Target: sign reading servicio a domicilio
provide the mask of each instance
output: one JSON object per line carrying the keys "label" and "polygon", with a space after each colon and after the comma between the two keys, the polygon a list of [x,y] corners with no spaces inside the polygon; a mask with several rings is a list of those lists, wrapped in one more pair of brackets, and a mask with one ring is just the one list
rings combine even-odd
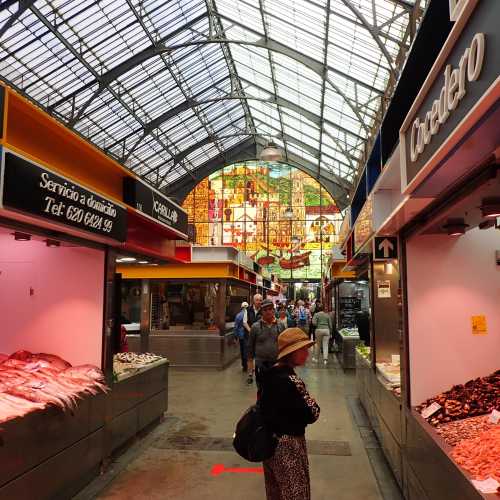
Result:
{"label": "sign reading servicio a domicilio", "polygon": [[187,212],[162,194],[138,179],[127,177],[123,180],[124,202],[150,217],[156,221],[165,225],[172,229],[182,237],[187,239],[188,223]]}
{"label": "sign reading servicio a domicilio", "polygon": [[6,208],[29,214],[119,241],[126,241],[126,210],[120,205],[84,188],[73,181],[56,174],[49,170],[6,150],[2,167],[2,195],[1,204]]}

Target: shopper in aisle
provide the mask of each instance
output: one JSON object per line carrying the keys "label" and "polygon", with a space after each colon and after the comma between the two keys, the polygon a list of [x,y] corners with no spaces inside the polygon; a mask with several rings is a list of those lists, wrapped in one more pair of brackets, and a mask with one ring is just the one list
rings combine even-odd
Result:
{"label": "shopper in aisle", "polygon": [[267,299],[262,302],[261,309],[261,318],[253,324],[250,330],[248,346],[248,365],[249,373],[247,383],[252,385],[254,372],[258,389],[260,391],[263,373],[275,364],[278,353],[278,346],[277,342],[278,336],[285,328],[278,323],[275,317],[274,305],[271,300]]}
{"label": "shopper in aisle", "polygon": [[296,375],[294,368],[305,364],[308,357],[309,347],[314,344],[300,328],[289,328],[279,335],[278,340],[279,353],[277,363],[263,376],[262,397],[262,406],[265,418],[272,431],[279,437],[277,448],[272,458],[263,462],[267,500],[311,500],[310,487],[309,468],[305,435],[305,429],[307,425],[315,422],[319,417],[320,409],[317,403],[309,394],[303,381]]}
{"label": "shopper in aisle", "polygon": [[314,361],[318,360],[321,348],[323,352],[323,361],[325,365],[328,361],[329,347],[329,342],[332,330],[332,320],[330,314],[324,311],[323,305],[320,303],[316,303],[316,312],[313,317],[312,324],[315,328],[316,340],[315,350],[313,360]]}
{"label": "shopper in aisle", "polygon": [[244,301],[241,305],[241,309],[238,313],[235,318],[234,327],[234,332],[235,336],[238,340],[240,345],[240,355],[241,359],[242,371],[246,373],[248,369],[247,363],[247,349],[248,337],[250,329],[248,325],[247,318],[247,313],[248,303]]}
{"label": "shopper in aisle", "polygon": [[311,320],[311,314],[309,310],[305,305],[304,301],[299,300],[295,309],[294,313],[294,317],[297,327],[304,331],[309,336],[309,327]]}
{"label": "shopper in aisle", "polygon": [[278,323],[282,325],[285,329],[293,326],[292,321],[289,314],[287,310],[284,306],[281,306],[277,312],[277,319]]}
{"label": "shopper in aisle", "polygon": [[261,306],[263,299],[262,294],[255,294],[253,297],[253,303],[251,307],[247,311],[247,323],[250,328],[256,321],[260,319],[261,315]]}

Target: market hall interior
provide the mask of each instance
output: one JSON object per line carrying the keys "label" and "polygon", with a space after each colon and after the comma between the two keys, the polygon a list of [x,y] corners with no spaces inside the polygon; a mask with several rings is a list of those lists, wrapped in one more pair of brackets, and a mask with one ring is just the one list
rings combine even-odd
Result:
{"label": "market hall interior", "polygon": [[[500,0],[276,0],[4,0],[0,10],[0,500],[59,500],[99,498],[218,498],[309,497],[309,459],[312,499],[494,500],[500,493],[500,130]],[[252,457],[240,424],[261,410],[279,441],[270,453]],[[257,399],[261,405],[252,413],[244,413]],[[277,495],[288,488],[301,493]]]}

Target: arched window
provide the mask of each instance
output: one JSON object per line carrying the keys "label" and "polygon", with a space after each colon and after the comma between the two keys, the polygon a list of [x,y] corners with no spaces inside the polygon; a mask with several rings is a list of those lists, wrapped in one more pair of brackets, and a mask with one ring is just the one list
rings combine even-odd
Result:
{"label": "arched window", "polygon": [[246,161],[225,167],[201,181],[187,197],[183,205],[188,212],[189,222],[195,226],[195,242],[201,245],[226,245],[233,246],[246,253],[283,279],[319,279],[335,242],[342,219],[335,202],[325,189],[311,176],[288,164],[253,161]]}

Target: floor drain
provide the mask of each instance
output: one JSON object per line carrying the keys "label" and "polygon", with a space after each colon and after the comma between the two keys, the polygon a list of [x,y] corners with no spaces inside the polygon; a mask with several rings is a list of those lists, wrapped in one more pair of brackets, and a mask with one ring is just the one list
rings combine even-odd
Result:
{"label": "floor drain", "polygon": [[[154,444],[155,448],[166,449],[196,451],[233,451],[232,438],[212,437],[174,436],[168,436],[159,440]],[[349,443],[345,441],[318,441],[312,440],[307,443],[309,455],[325,455],[350,456],[351,454]]]}

